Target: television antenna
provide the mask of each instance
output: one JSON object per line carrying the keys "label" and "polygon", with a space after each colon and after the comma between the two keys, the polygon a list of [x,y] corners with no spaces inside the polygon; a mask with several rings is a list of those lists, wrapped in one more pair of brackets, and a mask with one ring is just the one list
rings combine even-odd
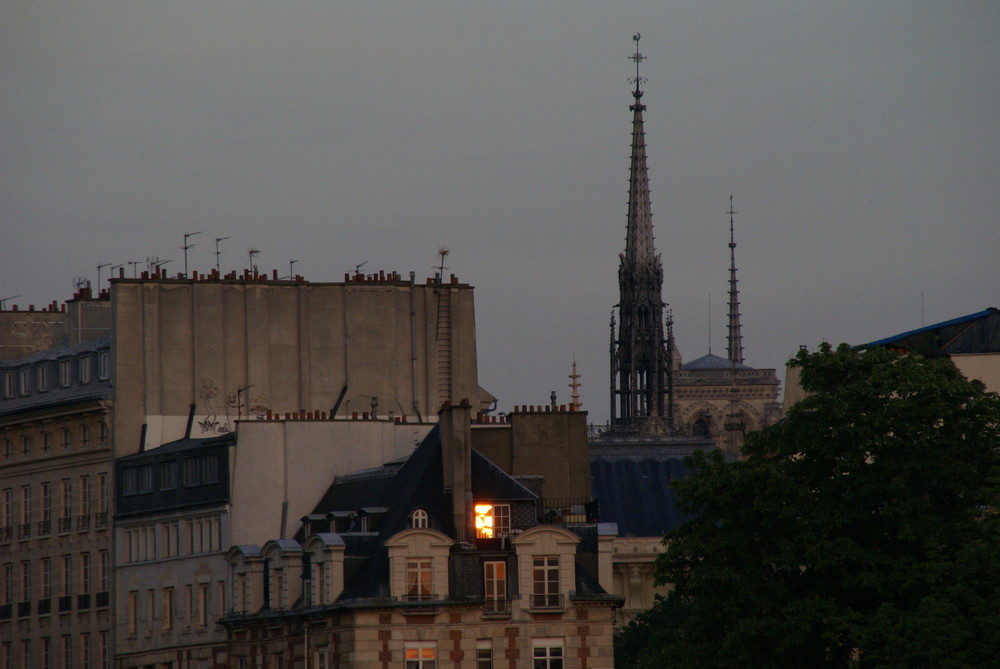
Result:
{"label": "television antenna", "polygon": [[256,273],[257,269],[255,262],[255,258],[260,252],[260,250],[256,248],[252,247],[248,249],[248,253],[250,269],[252,272]]}
{"label": "television antenna", "polygon": [[11,296],[4,298],[0,298],[0,311],[5,310],[5,303],[10,300],[15,299],[22,296],[19,294],[17,295]]}
{"label": "television antenna", "polygon": [[128,261],[128,264],[132,266],[133,272],[133,278],[137,278],[137,266],[142,263],[139,261]]}
{"label": "television antenna", "polygon": [[289,263],[289,274],[288,279],[290,280],[294,280],[295,276],[293,270],[293,265],[298,262],[300,261],[296,260],[290,260]]}
{"label": "television antenna", "polygon": [[146,260],[146,264],[149,271],[152,272],[158,271],[162,266],[167,264],[173,260],[171,259],[162,259],[156,256],[149,256]]}
{"label": "television antenna", "polygon": [[111,263],[104,263],[102,264],[98,264],[97,267],[98,277],[97,281],[98,287],[98,293],[101,289],[101,271],[103,268],[111,266]]}
{"label": "television antenna", "polygon": [[216,265],[217,273],[221,274],[220,263],[220,257],[221,253],[219,247],[219,242],[230,239],[228,236],[224,237],[215,238],[215,244],[216,250],[215,249],[216,260]]}
{"label": "television antenna", "polygon": [[187,253],[189,249],[194,247],[194,245],[189,243],[189,238],[202,233],[199,230],[198,232],[188,233],[183,234],[184,243],[182,247],[184,254],[184,275],[186,279],[188,276],[188,255]]}
{"label": "television antenna", "polygon": [[355,266],[355,275],[356,275],[360,274],[360,269],[367,264],[368,264],[368,260],[366,260]]}
{"label": "television antenna", "polygon": [[438,283],[444,282],[443,281],[444,270],[451,268],[445,266],[445,258],[450,254],[450,250],[446,247],[443,246],[439,248],[438,253],[440,257],[440,265],[433,268],[433,269],[437,270],[437,275]]}

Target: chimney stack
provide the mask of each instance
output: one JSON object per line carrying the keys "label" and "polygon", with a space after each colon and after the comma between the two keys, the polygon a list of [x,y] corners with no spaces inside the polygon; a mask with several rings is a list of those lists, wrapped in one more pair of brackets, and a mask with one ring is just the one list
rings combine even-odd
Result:
{"label": "chimney stack", "polygon": [[444,485],[446,489],[451,491],[452,509],[456,540],[460,542],[471,542],[473,535],[471,530],[472,524],[471,509],[473,505],[471,471],[471,405],[467,399],[463,399],[457,407],[446,403],[439,413],[439,426],[441,441]]}

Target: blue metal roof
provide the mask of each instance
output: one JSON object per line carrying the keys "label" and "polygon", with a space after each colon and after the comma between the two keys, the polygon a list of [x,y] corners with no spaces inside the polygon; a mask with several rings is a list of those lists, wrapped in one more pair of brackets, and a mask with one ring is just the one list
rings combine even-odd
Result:
{"label": "blue metal roof", "polygon": [[904,349],[929,357],[938,357],[952,354],[1000,352],[1000,309],[990,308],[979,312],[930,325],[858,346],[862,349],[880,346],[890,346]]}

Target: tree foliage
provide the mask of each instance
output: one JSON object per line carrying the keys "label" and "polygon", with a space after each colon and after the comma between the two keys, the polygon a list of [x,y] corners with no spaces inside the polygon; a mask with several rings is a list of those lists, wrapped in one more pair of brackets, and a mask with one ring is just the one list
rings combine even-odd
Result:
{"label": "tree foliage", "polygon": [[619,667],[993,667],[1000,644],[1000,524],[997,513],[1000,489],[1000,400],[977,381],[966,380],[948,359],[930,359],[878,349],[862,352],[825,345],[816,353],[801,352],[791,363],[800,369],[802,386],[811,394],[793,407],[783,422],[748,436],[741,461],[725,462],[718,452],[690,459],[694,474],[676,485],[679,502],[697,517],[663,539],[667,547],[654,567],[657,582],[674,586],[668,596],[618,636]]}

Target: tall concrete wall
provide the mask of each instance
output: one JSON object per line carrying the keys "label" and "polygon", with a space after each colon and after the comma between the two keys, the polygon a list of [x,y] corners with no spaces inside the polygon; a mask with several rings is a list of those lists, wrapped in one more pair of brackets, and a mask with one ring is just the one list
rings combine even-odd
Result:
{"label": "tall concrete wall", "polygon": [[306,411],[331,412],[345,384],[348,390],[337,413],[340,418],[375,410],[379,416],[404,415],[434,419],[443,395],[456,402],[468,397],[475,411],[493,399],[478,386],[473,287],[460,283],[416,285],[393,276],[331,284],[316,284],[258,279],[116,279],[112,287],[116,411],[115,432],[118,455],[138,451],[143,422],[148,426],[146,443],[155,445],[182,437],[192,403],[195,407],[194,438],[231,431],[239,418]]}
{"label": "tall concrete wall", "polygon": [[[261,544],[269,538],[289,538],[298,528],[302,517],[312,512],[335,478],[408,456],[432,428],[432,424],[397,423],[386,420],[279,420],[264,421],[246,420],[239,423],[237,441],[230,455],[231,514],[230,512],[231,544]],[[285,537],[281,531],[283,513],[285,518]]]}

